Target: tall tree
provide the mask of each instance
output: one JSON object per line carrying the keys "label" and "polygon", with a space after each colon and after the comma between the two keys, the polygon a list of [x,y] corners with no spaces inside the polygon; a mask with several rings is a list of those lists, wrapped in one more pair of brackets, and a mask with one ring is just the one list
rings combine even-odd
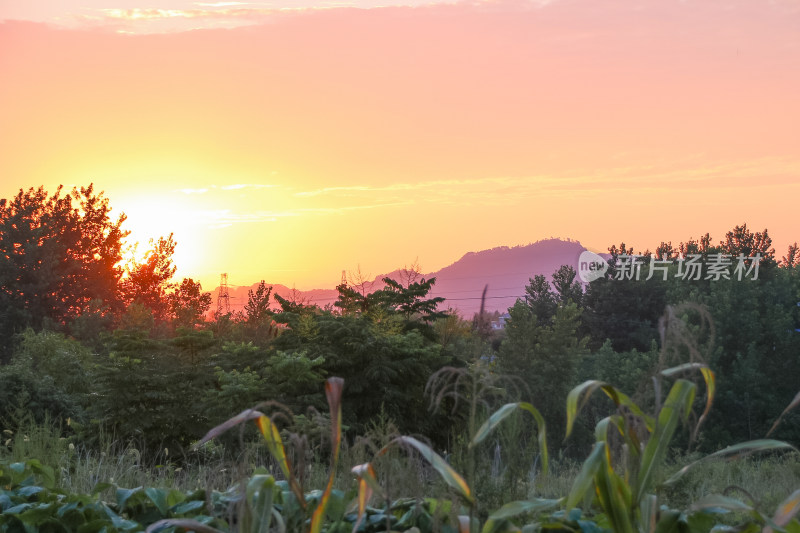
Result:
{"label": "tall tree", "polygon": [[262,279],[255,291],[251,290],[248,291],[248,300],[244,308],[245,327],[253,340],[258,343],[262,343],[274,337],[278,331],[276,328],[272,317],[274,313],[270,308],[270,296],[274,287],[270,286],[267,286]]}
{"label": "tall tree", "polygon": [[793,244],[789,246],[787,251],[787,255],[782,258],[781,265],[784,267],[792,268],[796,266],[800,265],[800,248],[798,248],[798,243],[794,242]]}
{"label": "tall tree", "polygon": [[558,306],[558,302],[549,282],[544,275],[538,275],[529,279],[529,283],[525,288],[525,293],[524,302],[532,314],[542,323],[546,323],[550,322],[555,313]]}
{"label": "tall tree", "polygon": [[172,288],[171,280],[175,273],[176,267],[173,263],[172,259],[176,245],[171,232],[167,238],[161,237],[156,241],[150,240],[151,248],[146,254],[142,262],[135,262],[129,267],[126,278],[122,280],[122,285],[124,296],[127,302],[142,304],[151,310],[155,319],[162,322],[168,318],[170,305],[167,296],[168,291]]}
{"label": "tall tree", "polygon": [[573,302],[580,307],[583,294],[583,290],[581,284],[575,279],[577,274],[574,268],[569,265],[563,265],[552,275],[552,284],[554,288],[558,302],[564,304]]}
{"label": "tall tree", "polygon": [[118,284],[123,271],[120,266],[124,239],[128,233],[121,228],[125,214],[112,221],[107,200],[90,185],[64,194],[60,186],[52,196],[44,188],[21,190],[13,199],[0,199],[0,324],[0,351],[7,356],[13,334],[27,327],[40,329],[46,324],[61,328],[99,302],[109,306],[111,312],[119,309]]}
{"label": "tall tree", "polygon": [[735,226],[733,230],[727,232],[725,239],[720,244],[721,248],[725,253],[736,256],[742,254],[746,257],[753,257],[760,253],[761,258],[772,260],[776,251],[772,247],[772,240],[769,236],[766,228],[763,232],[750,232],[746,223],[739,226]]}
{"label": "tall tree", "polygon": [[174,291],[168,297],[170,311],[175,322],[179,325],[193,330],[198,323],[203,322],[203,317],[210,308],[212,301],[210,292],[202,292],[202,287],[200,282],[196,282],[190,278],[184,278],[180,284],[176,286]]}

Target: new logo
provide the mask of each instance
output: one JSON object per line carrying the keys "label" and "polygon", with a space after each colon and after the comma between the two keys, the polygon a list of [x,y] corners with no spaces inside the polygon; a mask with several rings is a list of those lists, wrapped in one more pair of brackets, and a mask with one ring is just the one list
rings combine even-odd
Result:
{"label": "new logo", "polygon": [[583,282],[588,283],[592,281],[603,277],[608,269],[608,264],[603,257],[590,251],[587,250],[582,252],[579,258],[578,271],[578,275]]}

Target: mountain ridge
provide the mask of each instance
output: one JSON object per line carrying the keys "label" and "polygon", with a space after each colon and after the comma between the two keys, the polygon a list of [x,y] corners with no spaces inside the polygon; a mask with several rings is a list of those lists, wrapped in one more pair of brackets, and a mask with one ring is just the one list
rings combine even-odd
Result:
{"label": "mountain ridge", "polygon": [[[510,246],[500,246],[484,250],[467,252],[454,262],[436,271],[423,274],[425,280],[435,276],[436,282],[429,296],[447,298],[442,307],[455,309],[464,317],[470,317],[479,310],[483,289],[487,287],[485,305],[487,311],[504,311],[523,295],[529,279],[537,275],[544,275],[549,279],[561,265],[570,265],[577,269],[579,255],[586,249],[578,240],[551,238],[524,245]],[[339,295],[335,288],[329,289],[296,290],[285,285],[266,283],[273,286],[273,293],[285,298],[324,306],[333,305]],[[249,290],[255,290],[259,283],[248,286],[229,286],[230,311],[242,310],[247,301]],[[398,279],[403,269],[398,269],[369,280],[362,280],[369,292],[383,288],[382,279],[386,277]],[[211,291],[213,301],[212,308],[216,308],[219,286]]]}

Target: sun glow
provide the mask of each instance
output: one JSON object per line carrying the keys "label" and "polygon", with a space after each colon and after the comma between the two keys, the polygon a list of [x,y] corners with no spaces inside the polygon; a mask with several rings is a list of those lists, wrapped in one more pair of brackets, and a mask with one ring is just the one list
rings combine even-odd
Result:
{"label": "sun glow", "polygon": [[193,277],[193,273],[201,270],[206,257],[206,250],[202,243],[202,230],[198,218],[198,212],[175,195],[153,197],[129,196],[116,201],[119,210],[128,216],[122,227],[130,232],[127,241],[129,247],[125,255],[125,261],[142,261],[148,251],[152,248],[151,241],[155,242],[161,237],[168,237],[171,233],[177,244],[173,260],[178,269],[176,281],[184,277]]}

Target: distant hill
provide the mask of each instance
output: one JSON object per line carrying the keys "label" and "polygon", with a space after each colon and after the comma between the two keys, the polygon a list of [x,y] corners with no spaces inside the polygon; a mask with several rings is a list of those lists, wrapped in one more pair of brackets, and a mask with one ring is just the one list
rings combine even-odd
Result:
{"label": "distant hill", "polygon": [[[523,246],[494,248],[477,252],[469,252],[452,264],[437,271],[425,274],[425,279],[436,276],[436,283],[431,295],[446,297],[445,307],[455,308],[465,317],[470,317],[479,310],[482,290],[488,285],[486,304],[486,311],[504,311],[524,294],[524,288],[530,278],[540,274],[550,277],[561,265],[569,264],[577,269],[578,258],[586,248],[575,240],[549,239]],[[337,297],[336,288],[305,291],[294,291],[294,298],[323,306],[334,303]],[[241,310],[248,299],[248,290],[255,290],[257,283],[250,286],[229,287],[231,310]],[[278,284],[273,284],[273,293],[292,299],[294,289]],[[372,289],[376,290],[382,287],[381,279],[388,276],[397,279],[399,270],[375,277]],[[211,307],[215,309],[219,288],[212,290],[213,302]]]}
{"label": "distant hill", "polygon": [[515,303],[517,298],[522,296],[530,278],[540,274],[549,277],[562,265],[567,264],[577,268],[579,256],[586,248],[576,241],[567,241],[559,239],[548,239],[524,246],[494,248],[489,250],[468,253],[451,265],[431,274],[437,278],[432,295],[448,298],[445,305],[459,310],[466,318],[479,310],[482,290],[488,285],[486,301],[486,311],[504,311]]}

